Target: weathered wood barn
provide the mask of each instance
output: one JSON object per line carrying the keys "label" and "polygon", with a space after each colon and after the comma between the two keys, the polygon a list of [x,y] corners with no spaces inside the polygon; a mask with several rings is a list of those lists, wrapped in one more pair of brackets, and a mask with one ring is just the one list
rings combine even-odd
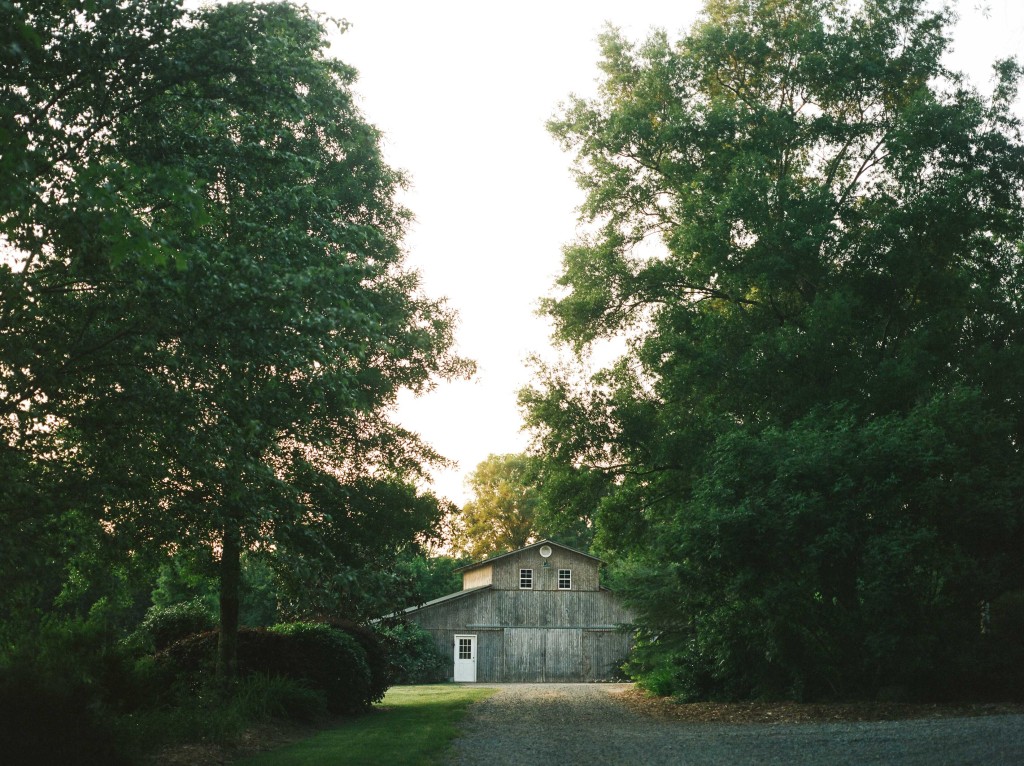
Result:
{"label": "weathered wood barn", "polygon": [[542,540],[527,547],[462,568],[463,590],[405,611],[406,617],[432,633],[440,650],[450,659],[450,678],[465,682],[494,682],[597,681],[611,679],[630,649],[632,616],[599,581],[600,559],[548,540]]}

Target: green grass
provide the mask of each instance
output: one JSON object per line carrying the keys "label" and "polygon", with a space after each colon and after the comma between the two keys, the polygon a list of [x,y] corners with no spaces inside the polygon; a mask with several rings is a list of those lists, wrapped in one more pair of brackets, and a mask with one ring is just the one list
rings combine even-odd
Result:
{"label": "green grass", "polygon": [[469,704],[492,695],[497,690],[448,684],[393,687],[386,695],[384,701],[369,714],[353,718],[337,728],[321,732],[309,739],[238,762],[238,766],[319,766],[324,763],[333,766],[426,766],[439,763],[457,732],[456,725],[463,717]]}

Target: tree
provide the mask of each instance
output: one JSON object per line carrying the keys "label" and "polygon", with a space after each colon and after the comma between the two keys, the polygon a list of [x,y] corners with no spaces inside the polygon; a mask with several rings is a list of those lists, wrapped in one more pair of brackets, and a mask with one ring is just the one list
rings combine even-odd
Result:
{"label": "tree", "polygon": [[[399,389],[425,390],[439,377],[463,374],[468,364],[451,353],[453,316],[441,303],[422,296],[416,274],[404,267],[401,241],[409,214],[394,201],[404,179],[381,160],[378,135],[352,104],[353,69],[325,56],[326,29],[318,19],[289,5],[236,3],[195,11],[161,38],[159,64],[141,73],[148,94],[110,122],[111,150],[98,157],[79,183],[117,172],[130,192],[117,197],[156,239],[146,238],[154,257],[140,258],[134,239],[122,234],[25,247],[25,263],[12,279],[26,295],[16,324],[44,328],[63,344],[98,350],[91,366],[45,365],[46,347],[30,345],[33,368],[51,370],[27,410],[45,416],[51,452],[23,449],[31,465],[46,464],[79,511],[125,556],[212,548],[218,560],[222,672],[233,673],[242,551],[266,552],[323,582],[360,567],[384,567],[398,549],[431,527],[441,512],[437,498],[416,489],[428,464],[441,460],[428,446],[387,419]],[[12,390],[24,365],[5,362],[4,389]]]}
{"label": "tree", "polygon": [[3,624],[18,636],[51,604],[71,569],[96,562],[76,562],[76,557],[104,555],[112,548],[94,513],[87,513],[77,488],[83,475],[74,454],[77,435],[59,415],[81,399],[81,384],[87,380],[95,392],[117,384],[108,371],[135,363],[118,354],[135,328],[128,322],[104,322],[114,279],[100,267],[133,256],[138,262],[155,263],[155,245],[165,236],[154,228],[136,194],[140,177],[188,210],[194,198],[188,187],[152,168],[142,172],[119,155],[119,125],[156,91],[167,60],[163,49],[181,13],[178,0],[127,4],[111,1],[25,2],[0,2],[5,21],[0,39],[0,468],[5,488],[0,494],[0,572]]}
{"label": "tree", "polygon": [[890,684],[933,696],[964,689],[994,667],[979,628],[978,605],[1024,586],[1022,480],[1022,189],[1024,170],[1019,121],[1011,111],[1019,70],[1014,62],[999,62],[992,97],[983,97],[942,65],[950,16],[915,0],[874,0],[860,4],[822,0],[710,0],[690,33],[675,45],[658,32],[637,48],[612,29],[602,37],[601,93],[594,101],[573,100],[549,127],[567,148],[574,149],[591,233],[566,249],[560,296],[545,303],[560,338],[582,356],[601,337],[625,336],[629,352],[587,381],[562,368],[541,369],[539,382],[520,396],[540,447],[569,476],[604,477],[596,520],[598,546],[617,560],[621,587],[640,613],[641,643],[633,671],[652,688],[691,697],[868,695]]}
{"label": "tree", "polygon": [[[142,162],[182,168],[206,194],[211,221],[184,243],[189,268],[163,279],[147,297],[157,315],[169,317],[161,366],[150,378],[174,412],[186,413],[178,429],[159,424],[158,461],[175,490],[162,493],[176,522],[171,541],[184,529],[200,544],[220,546],[221,662],[230,674],[238,609],[239,553],[245,549],[270,546],[326,568],[364,564],[430,527],[439,513],[437,500],[414,489],[424,465],[439,458],[413,435],[392,424],[385,415],[401,388],[424,389],[436,375],[460,374],[464,363],[451,355],[452,318],[442,305],[419,295],[417,275],[403,268],[400,244],[408,214],[393,201],[403,179],[381,161],[378,132],[363,121],[352,103],[353,70],[325,56],[326,30],[316,19],[290,6],[237,4],[199,11],[171,44],[183,76],[137,116],[133,149]],[[129,508],[114,523],[139,529]],[[140,446],[152,437],[148,428],[129,441]]]}
{"label": "tree", "polygon": [[[592,536],[589,517],[576,504],[587,500],[577,494],[570,498],[563,493],[564,486],[559,466],[534,456],[522,454],[491,455],[479,464],[466,480],[474,496],[457,515],[452,542],[454,549],[471,558],[479,558],[518,549],[538,539],[549,538],[583,549],[588,549]],[[579,491],[579,481],[572,483],[572,490]]]}
{"label": "tree", "polygon": [[505,455],[491,455],[479,464],[466,481],[474,496],[461,510],[459,515],[460,523],[453,536],[453,547],[470,558],[480,558],[521,548],[537,539],[536,520],[537,492],[534,469],[530,459],[524,455],[509,454]]}

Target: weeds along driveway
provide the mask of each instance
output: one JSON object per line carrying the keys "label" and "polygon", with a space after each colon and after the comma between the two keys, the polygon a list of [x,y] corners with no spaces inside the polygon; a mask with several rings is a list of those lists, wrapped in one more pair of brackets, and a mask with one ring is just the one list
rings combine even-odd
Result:
{"label": "weeds along driveway", "polygon": [[901,764],[927,766],[976,764],[990,766],[1018,766],[1024,763],[1024,715],[1012,715],[859,723],[737,724],[699,724],[648,717],[629,709],[616,695],[630,686],[623,684],[492,684],[500,690],[495,696],[472,706],[454,746],[450,766],[560,766],[606,764],[640,764],[686,766],[749,764],[806,764],[828,766],[843,764]]}

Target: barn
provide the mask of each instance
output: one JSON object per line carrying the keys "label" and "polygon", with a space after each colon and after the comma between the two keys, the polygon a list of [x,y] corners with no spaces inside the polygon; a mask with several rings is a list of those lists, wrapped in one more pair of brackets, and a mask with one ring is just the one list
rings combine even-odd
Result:
{"label": "barn", "polygon": [[442,653],[450,659],[449,676],[459,682],[580,682],[610,680],[628,653],[632,638],[628,627],[634,616],[598,581],[602,560],[547,539],[461,569],[464,589],[405,611],[405,617],[431,633]]}

